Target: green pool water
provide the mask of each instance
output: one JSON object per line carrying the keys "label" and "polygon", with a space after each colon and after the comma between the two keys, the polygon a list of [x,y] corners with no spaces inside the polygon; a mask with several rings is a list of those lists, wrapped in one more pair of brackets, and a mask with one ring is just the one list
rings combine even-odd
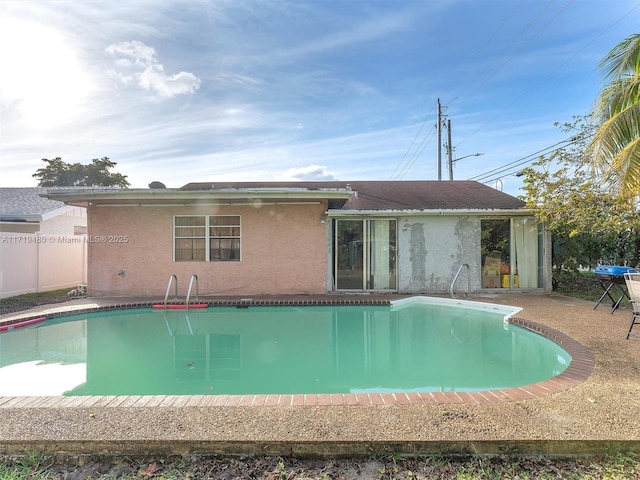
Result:
{"label": "green pool water", "polygon": [[563,348],[542,336],[503,321],[503,313],[459,306],[407,302],[399,306],[283,307],[214,307],[186,312],[145,309],[111,311],[52,319],[37,325],[0,334],[0,395],[130,395],[388,392],[469,391],[514,387],[545,380],[561,373],[570,363],[571,357]]}

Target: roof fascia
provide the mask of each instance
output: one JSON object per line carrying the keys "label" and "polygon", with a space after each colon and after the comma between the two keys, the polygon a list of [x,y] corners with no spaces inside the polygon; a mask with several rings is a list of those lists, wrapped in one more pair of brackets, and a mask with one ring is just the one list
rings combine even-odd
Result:
{"label": "roof fascia", "polygon": [[328,210],[327,214],[331,217],[373,216],[458,216],[462,215],[503,216],[530,216],[534,214],[535,210],[527,208],[520,209],[435,209],[413,210]]}
{"label": "roof fascia", "polygon": [[40,215],[42,222],[58,216],[64,215],[68,212],[73,211],[77,206],[68,205],[64,205],[56,209],[46,212]]}
{"label": "roof fascia", "polygon": [[107,191],[102,190],[82,191],[50,191],[42,195],[50,199],[61,201],[71,205],[82,206],[86,207],[91,204],[106,204],[122,202],[131,202],[142,204],[149,202],[155,204],[159,201],[165,201],[174,204],[181,201],[185,204],[200,203],[204,200],[212,201],[249,200],[267,199],[276,200],[314,200],[337,199],[347,199],[354,193],[345,189],[324,189],[312,190],[301,188],[291,189],[273,188],[253,189],[245,189],[195,190],[191,191],[162,189],[154,190],[129,190]]}

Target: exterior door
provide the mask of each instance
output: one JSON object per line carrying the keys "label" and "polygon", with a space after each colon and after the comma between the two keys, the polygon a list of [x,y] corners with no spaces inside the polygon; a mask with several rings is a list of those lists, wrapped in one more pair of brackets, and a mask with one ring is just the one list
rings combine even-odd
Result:
{"label": "exterior door", "polygon": [[489,219],[481,221],[482,277],[482,288],[532,289],[543,287],[543,242],[542,227],[534,217],[516,217],[508,219]]}
{"label": "exterior door", "polygon": [[336,219],[334,251],[335,263],[334,267],[335,289],[340,290],[397,290],[396,259],[396,221],[385,219],[366,220]]}

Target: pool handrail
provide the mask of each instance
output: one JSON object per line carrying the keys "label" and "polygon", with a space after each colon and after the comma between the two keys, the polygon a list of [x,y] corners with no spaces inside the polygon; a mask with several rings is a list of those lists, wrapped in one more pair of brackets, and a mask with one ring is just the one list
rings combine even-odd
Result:
{"label": "pool handrail", "polygon": [[185,305],[187,310],[189,309],[189,305],[190,297],[194,281],[195,279],[196,293],[196,297],[194,298],[198,299],[199,297],[199,293],[198,278],[196,274],[193,274],[191,277],[186,299]]}
{"label": "pool handrail", "polygon": [[471,282],[470,269],[469,265],[465,263],[465,264],[460,265],[460,266],[451,284],[450,288],[450,292],[451,298],[456,298],[454,292],[454,287],[455,283],[459,276],[463,268],[466,267],[467,269],[467,276],[468,284],[467,297],[469,297],[471,293]]}
{"label": "pool handrail", "polygon": [[170,292],[172,283],[175,283],[175,297],[177,300],[178,296],[178,281],[177,276],[176,274],[172,274],[169,279],[169,280],[163,304],[165,309],[167,308],[167,304],[169,293]]}

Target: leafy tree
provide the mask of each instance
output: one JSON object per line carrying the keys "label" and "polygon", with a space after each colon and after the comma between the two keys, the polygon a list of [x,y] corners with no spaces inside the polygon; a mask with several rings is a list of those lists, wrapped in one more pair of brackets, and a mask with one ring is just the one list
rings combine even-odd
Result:
{"label": "leafy tree", "polygon": [[592,159],[585,153],[593,140],[594,128],[586,117],[574,117],[573,122],[558,125],[562,130],[574,134],[568,144],[546,156],[542,156],[533,166],[524,170],[524,181],[525,199],[530,208],[535,208],[537,216],[552,234],[553,248],[554,286],[565,270],[574,271],[581,267],[592,268],[599,263],[638,266],[640,249],[640,216],[634,204],[613,193],[604,180],[602,174],[592,168]]}
{"label": "leafy tree", "polygon": [[590,146],[593,156],[594,165],[604,173],[606,181],[624,198],[640,197],[640,34],[634,34],[625,39],[610,51],[600,64],[607,83],[598,97],[594,114],[599,127]]}
{"label": "leafy tree", "polygon": [[43,187],[66,186],[117,186],[126,188],[131,184],[126,180],[127,176],[117,173],[108,171],[118,165],[107,157],[92,160],[92,163],[86,165],[78,163],[70,164],[63,161],[59,156],[53,159],[41,159],[48,165],[39,169],[32,176],[38,179],[38,185]]}
{"label": "leafy tree", "polygon": [[542,158],[525,172],[525,199],[529,206],[537,209],[537,215],[553,234],[554,286],[563,270],[574,270],[580,267],[593,267],[599,262],[612,264],[637,266],[640,262],[640,215],[637,210],[640,196],[640,34],[633,34],[613,48],[600,64],[607,83],[598,97],[592,118],[597,126],[591,125],[586,117],[575,117],[574,121],[560,126],[564,131],[575,133],[570,144]]}

